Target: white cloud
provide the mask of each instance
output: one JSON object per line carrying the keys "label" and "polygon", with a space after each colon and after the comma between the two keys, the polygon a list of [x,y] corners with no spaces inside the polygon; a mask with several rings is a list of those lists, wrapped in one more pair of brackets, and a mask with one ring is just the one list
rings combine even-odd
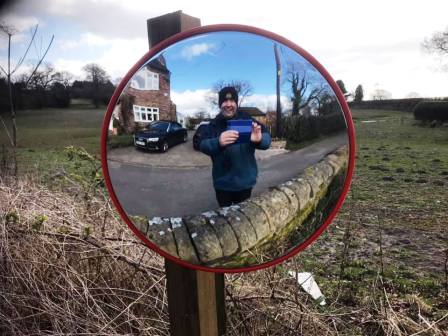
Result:
{"label": "white cloud", "polygon": [[[28,43],[32,37],[31,30],[40,22],[37,18],[33,16],[21,16],[13,14],[9,14],[1,18],[0,20],[10,26],[12,30],[12,34],[11,43],[15,45],[22,43]],[[7,49],[8,43],[8,39],[6,34],[2,33],[0,35],[0,49]],[[44,23],[40,23],[41,27]]]}
{"label": "white cloud", "polygon": [[33,16],[24,16],[13,14],[8,14],[3,17],[2,18],[1,20],[5,22],[9,25],[13,27],[17,34],[18,33],[23,33],[25,32],[39,23],[39,21],[37,17]]}
{"label": "white cloud", "polygon": [[215,44],[205,43],[198,43],[196,44],[192,44],[194,45],[184,47],[181,52],[181,57],[190,60],[195,57],[205,54],[212,54],[215,49],[216,49],[216,45]]}
{"label": "white cloud", "polygon": [[[176,104],[177,110],[185,115],[191,116],[200,110],[204,110],[211,114],[212,116],[219,112],[217,108],[212,106],[207,99],[207,96],[213,93],[208,89],[199,89],[194,91],[188,90],[181,92],[171,91],[171,100]],[[242,106],[253,107],[258,107],[263,113],[271,110],[275,110],[276,104],[276,95],[268,95],[254,94],[244,98]],[[287,96],[281,96],[282,109],[287,110],[291,108],[291,103]]]}
{"label": "white cloud", "polygon": [[67,71],[73,74],[76,78],[77,79],[81,79],[85,76],[84,75],[82,71],[82,67],[88,63],[85,62],[80,60],[60,59],[56,59],[54,62],[55,69],[59,71]]}
{"label": "white cloud", "polygon": [[177,110],[185,115],[191,116],[200,110],[204,110],[212,114],[217,113],[212,108],[206,97],[210,94],[210,89],[199,89],[194,91],[188,90],[181,92],[171,91],[171,97],[172,101],[176,104]]}
{"label": "white cloud", "polygon": [[[276,95],[266,95],[254,94],[244,98],[243,103],[242,101],[242,106],[254,107],[258,107],[262,112],[265,112],[275,110],[276,106],[276,102],[277,100]],[[291,109],[291,101],[285,96],[281,96],[280,98],[282,109],[285,110]]]}
{"label": "white cloud", "polygon": [[113,80],[118,77],[123,77],[140,58],[148,51],[147,42],[145,39],[124,39],[120,38],[114,39],[106,39],[91,33],[85,33],[79,41],[71,40],[59,45],[63,50],[87,50],[90,48],[96,48],[95,53],[99,55],[94,58],[70,58],[66,57],[56,59],[54,62],[56,69],[69,71],[80,78],[84,77],[82,70],[83,66],[89,63],[96,63],[103,67]]}
{"label": "white cloud", "polygon": [[[361,5],[355,0],[301,2],[297,11],[292,4],[283,3],[279,4],[261,0],[257,4],[257,10],[253,10],[253,3],[234,0],[226,1],[227,8],[239,8],[232,11],[218,10],[213,2],[171,0],[159,3],[155,6],[146,0],[125,1],[119,0],[87,0],[82,2],[71,0],[19,1],[9,15],[15,15],[16,22],[24,27],[32,25],[32,18],[46,18],[52,15],[79,29],[79,35],[86,38],[82,41],[73,40],[60,44],[64,50],[75,50],[86,45],[112,50],[112,43],[126,44],[119,39],[130,40],[141,39],[147,49],[146,19],[183,9],[184,13],[200,18],[203,25],[223,23],[232,23],[253,25],[279,34],[299,45],[316,57],[335,79],[343,79],[349,91],[359,84],[365,85],[366,95],[374,89],[374,83],[380,83],[397,98],[415,90],[423,96],[448,95],[448,75],[432,68],[438,66],[432,57],[420,54],[420,43],[434,32],[446,29],[447,0],[428,0],[421,2],[379,0]],[[110,73],[121,73],[125,67],[120,64],[126,62],[126,70],[140,57],[128,50],[121,52],[114,48],[113,52],[123,58],[118,62],[102,54],[96,59],[89,60],[99,63],[105,60]],[[190,57],[206,51],[199,49],[190,51]],[[67,60],[72,57],[59,55]],[[55,28],[63,30],[63,25]],[[92,35],[86,36],[87,31]]]}
{"label": "white cloud", "polygon": [[72,49],[90,47],[103,47],[110,46],[118,42],[123,42],[123,39],[109,39],[99,35],[89,32],[88,32],[81,35],[80,39],[67,40],[63,40],[58,42],[58,46],[65,51]]}

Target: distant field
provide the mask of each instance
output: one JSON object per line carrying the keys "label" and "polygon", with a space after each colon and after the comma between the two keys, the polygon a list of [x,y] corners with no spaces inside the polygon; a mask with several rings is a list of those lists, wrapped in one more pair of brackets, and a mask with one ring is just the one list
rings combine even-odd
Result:
{"label": "distant field", "polygon": [[102,121],[106,111],[106,107],[99,109],[56,109],[26,110],[17,112],[18,142],[19,148],[24,149],[33,149],[37,151],[42,150],[62,148],[69,145],[77,145],[85,147],[89,152],[96,152],[99,148],[99,138],[101,131]]}
{"label": "distant field", "polygon": [[[62,152],[65,147],[70,145],[82,147],[92,154],[99,155],[100,151],[100,138],[102,122],[106,111],[106,107],[96,109],[57,109],[25,110],[17,112],[18,142],[18,147],[19,159],[21,163],[19,167],[21,171],[36,169],[53,170],[66,166],[65,158]],[[8,139],[2,128],[0,135],[0,142],[7,143]]]}

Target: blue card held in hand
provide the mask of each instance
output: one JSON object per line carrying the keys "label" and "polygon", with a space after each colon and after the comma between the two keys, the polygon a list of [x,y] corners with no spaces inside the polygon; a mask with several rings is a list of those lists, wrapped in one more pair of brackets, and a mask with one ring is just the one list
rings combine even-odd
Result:
{"label": "blue card held in hand", "polygon": [[252,120],[248,119],[250,120],[229,120],[227,123],[227,130],[233,130],[238,132],[239,136],[236,142],[234,143],[249,143],[250,141],[251,134],[252,130]]}

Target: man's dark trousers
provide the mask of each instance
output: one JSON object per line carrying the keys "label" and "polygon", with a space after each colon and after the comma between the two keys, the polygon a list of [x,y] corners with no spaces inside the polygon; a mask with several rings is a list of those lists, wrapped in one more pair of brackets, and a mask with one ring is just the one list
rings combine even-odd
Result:
{"label": "man's dark trousers", "polygon": [[239,191],[233,191],[215,190],[216,194],[216,198],[220,207],[225,207],[242,202],[247,199],[250,198],[251,194],[252,188],[251,188]]}

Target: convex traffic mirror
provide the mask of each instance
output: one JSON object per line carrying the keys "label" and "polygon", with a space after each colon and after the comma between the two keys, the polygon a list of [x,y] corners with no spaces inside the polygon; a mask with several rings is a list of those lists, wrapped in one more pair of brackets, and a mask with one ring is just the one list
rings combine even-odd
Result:
{"label": "convex traffic mirror", "polygon": [[252,27],[229,25],[204,27],[176,35],[153,48],[130,71],[119,85],[109,105],[103,127],[103,168],[108,188],[120,214],[133,231],[150,247],[165,257],[188,267],[223,272],[244,271],[268,266],[281,261],[303,249],[325,229],[341,205],[347,191],[354,163],[354,134],[347,103],[332,78],[316,60],[302,49],[280,36]]}

